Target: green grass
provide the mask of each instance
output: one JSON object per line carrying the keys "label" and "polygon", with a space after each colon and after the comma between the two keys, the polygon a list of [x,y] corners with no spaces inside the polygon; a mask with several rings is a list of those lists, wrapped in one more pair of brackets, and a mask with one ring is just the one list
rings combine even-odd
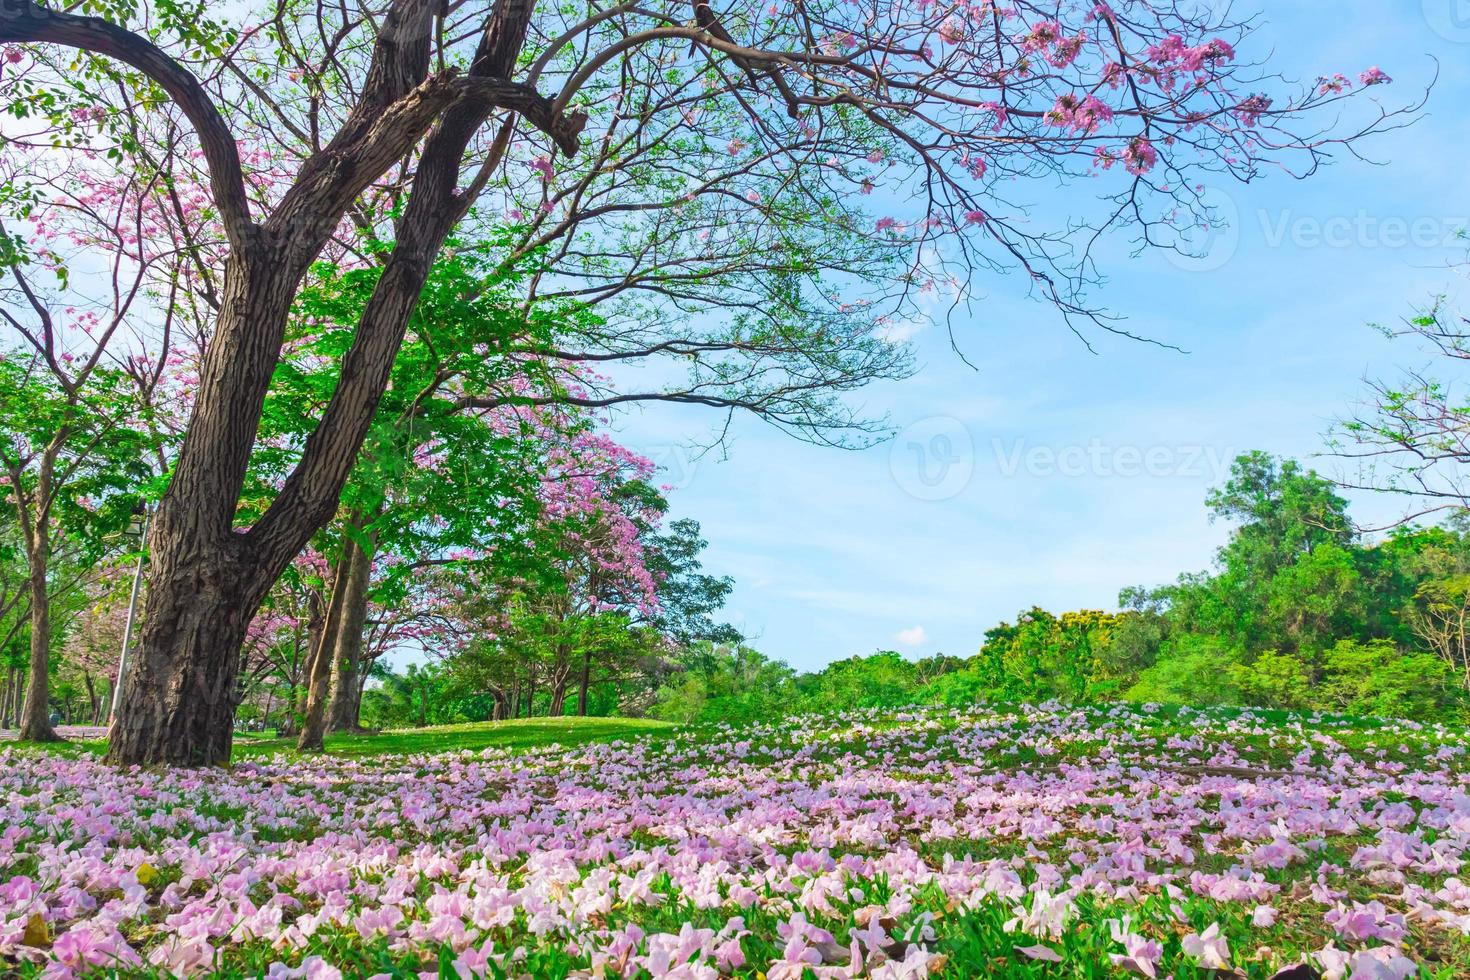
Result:
{"label": "green grass", "polygon": [[[564,746],[619,739],[673,730],[673,724],[649,719],[585,717],[573,716],[469,723],[358,734],[331,734],[325,739],[327,755],[347,757],[364,757],[503,748],[516,751],[557,744]],[[246,733],[235,735],[233,760],[265,758],[280,753],[296,757],[295,740]],[[89,740],[41,745],[21,743],[0,743],[0,747],[56,753],[70,756],[106,753],[107,740]]]}
{"label": "green grass", "polygon": [[[325,739],[327,754],[354,757],[504,748],[514,751],[557,744],[570,745],[625,738],[672,728],[670,723],[646,719],[579,717],[572,716],[469,723],[363,734],[332,734]],[[253,758],[283,752],[295,755],[294,740],[242,735],[235,740],[235,758]]]}

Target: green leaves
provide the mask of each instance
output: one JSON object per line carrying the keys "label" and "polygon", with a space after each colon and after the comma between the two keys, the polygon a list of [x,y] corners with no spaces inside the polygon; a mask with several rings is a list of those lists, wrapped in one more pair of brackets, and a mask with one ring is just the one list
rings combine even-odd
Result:
{"label": "green leaves", "polygon": [[[86,553],[99,558],[129,522],[151,471],[148,458],[156,439],[142,422],[143,414],[132,379],[122,371],[101,367],[91,372],[75,392],[67,393],[32,355],[13,351],[0,355],[0,460],[11,485],[18,473],[20,489],[34,509],[47,508],[57,529]],[[48,468],[43,464],[49,446],[55,461]],[[13,508],[15,488],[12,484],[6,494]]]}

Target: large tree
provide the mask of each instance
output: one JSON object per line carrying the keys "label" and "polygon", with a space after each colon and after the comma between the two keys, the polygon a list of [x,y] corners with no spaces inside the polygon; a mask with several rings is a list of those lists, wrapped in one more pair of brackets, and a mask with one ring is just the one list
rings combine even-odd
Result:
{"label": "large tree", "polygon": [[[1172,222],[1201,214],[1199,172],[1217,170],[1247,180],[1277,161],[1311,171],[1331,148],[1366,131],[1295,136],[1291,120],[1343,98],[1349,81],[1329,76],[1291,97],[1261,94],[1266,78],[1235,55],[1250,25],[1163,2],[959,6],[919,2],[613,6],[377,0],[331,5],[279,0],[261,25],[239,33],[214,29],[199,6],[98,4],[96,17],[13,0],[0,7],[0,41],[79,49],[89,73],[116,71],[147,112],[186,116],[209,175],[211,206],[228,240],[192,417],[151,533],[152,575],[140,645],[125,682],[138,695],[113,731],[111,758],[119,762],[209,764],[229,759],[237,657],[250,617],[282,570],[335,511],[435,254],[478,204],[505,208],[549,266],[533,292],[609,303],[618,313],[591,349],[565,352],[586,360],[667,355],[694,365],[673,400],[744,409],[821,439],[844,417],[837,393],[882,370],[888,344],[937,290],[963,301],[972,271],[1016,266],[1071,318],[1097,318],[1081,294],[1094,277],[1091,246],[1100,228],[1128,224],[1148,243],[1169,245]],[[389,244],[331,397],[274,502],[247,528],[236,513],[264,403],[294,300],[314,261],[344,225],[367,225]],[[1059,213],[1055,226],[1029,219],[1006,198],[1096,172],[1105,202],[1091,228]],[[239,149],[242,135],[299,156],[265,194],[256,193]],[[15,93],[11,113],[35,110],[39,88]],[[551,157],[556,150],[574,161],[563,182]]]}

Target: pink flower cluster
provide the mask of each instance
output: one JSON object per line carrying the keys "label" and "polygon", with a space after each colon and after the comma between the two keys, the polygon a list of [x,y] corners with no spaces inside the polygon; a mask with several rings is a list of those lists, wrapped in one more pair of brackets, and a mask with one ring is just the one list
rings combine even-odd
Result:
{"label": "pink flower cluster", "polygon": [[1091,94],[1080,100],[1069,94],[1058,97],[1054,108],[1048,112],[1046,118],[1048,123],[1084,134],[1092,134],[1101,124],[1112,121],[1114,115],[1111,108]]}

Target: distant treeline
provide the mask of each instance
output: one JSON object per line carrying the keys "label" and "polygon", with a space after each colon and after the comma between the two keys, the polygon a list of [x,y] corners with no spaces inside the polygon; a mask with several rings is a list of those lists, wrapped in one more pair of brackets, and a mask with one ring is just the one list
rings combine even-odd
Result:
{"label": "distant treeline", "polygon": [[1295,462],[1252,452],[1235,459],[1229,480],[1206,498],[1212,517],[1233,523],[1233,532],[1209,571],[1186,574],[1170,585],[1124,589],[1117,613],[1088,610],[1055,614],[1036,607],[990,629],[973,657],[935,656],[913,662],[891,651],[843,660],[814,673],[800,674],[746,646],[696,645],[678,654],[648,713],[677,721],[748,721],[794,712],[925,703],[965,704],[981,700],[1123,700],[1259,706],[1439,720],[1470,718],[1470,520],[1462,513],[1435,527],[1405,527],[1371,542],[1357,533],[1333,484]]}

